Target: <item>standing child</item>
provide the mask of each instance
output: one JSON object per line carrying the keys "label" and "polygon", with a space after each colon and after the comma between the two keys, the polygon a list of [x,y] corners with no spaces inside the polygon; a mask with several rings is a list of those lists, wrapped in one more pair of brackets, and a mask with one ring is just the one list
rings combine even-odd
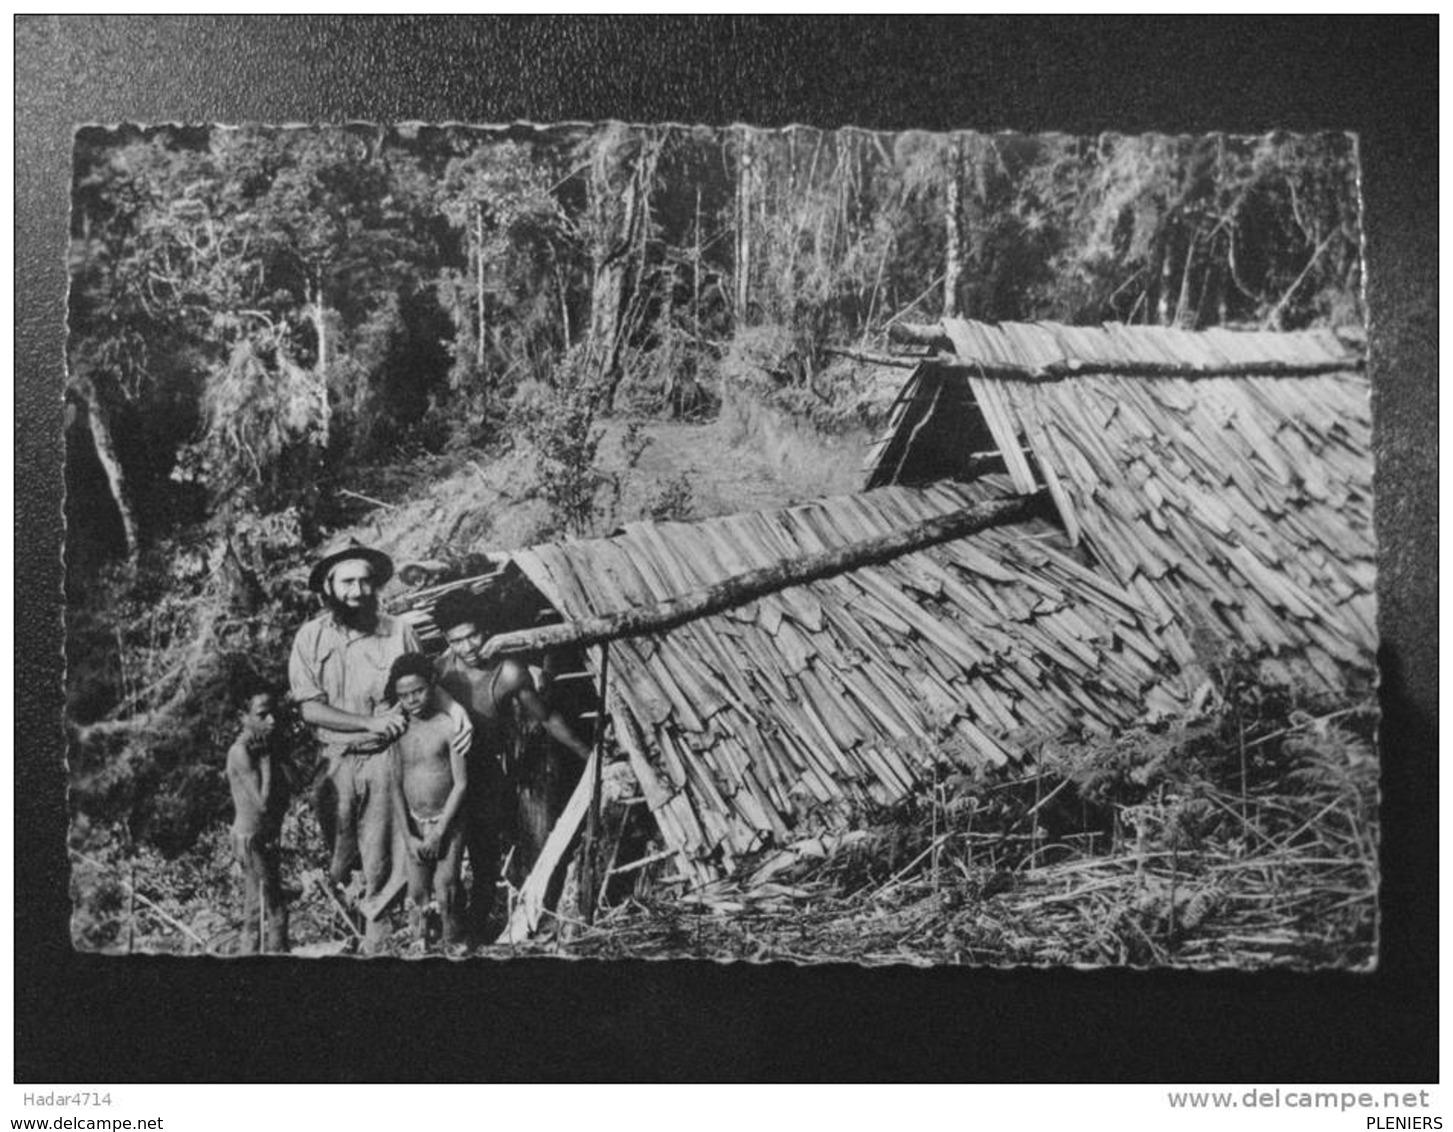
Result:
{"label": "standing child", "polygon": [[464,752],[454,740],[457,722],[443,709],[435,688],[433,664],[422,653],[406,653],[392,663],[385,698],[398,704],[409,722],[406,731],[394,741],[394,818],[405,832],[407,855],[411,926],[416,944],[426,941],[422,911],[432,895],[438,904],[443,922],[444,945],[451,948],[461,945],[464,938],[463,897],[460,876],[463,844],[461,808],[467,791],[467,773]]}
{"label": "standing child", "polygon": [[282,815],[287,803],[285,776],[274,758],[273,737],[276,724],[276,704],[272,690],[257,680],[244,685],[238,697],[241,731],[227,753],[226,770],[235,812],[229,840],[243,873],[244,893],[243,921],[239,951],[245,954],[256,953],[261,945],[268,952],[280,953],[288,950],[288,916],[281,889],[278,838]]}

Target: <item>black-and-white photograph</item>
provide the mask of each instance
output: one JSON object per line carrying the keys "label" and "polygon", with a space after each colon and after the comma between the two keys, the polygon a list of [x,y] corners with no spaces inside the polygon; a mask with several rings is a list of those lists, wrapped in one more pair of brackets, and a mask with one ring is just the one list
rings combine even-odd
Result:
{"label": "black-and-white photograph", "polygon": [[112,954],[644,959],[939,966],[1373,970],[1378,960],[1377,558],[1357,141],[1346,133],[1068,135],[610,123],[112,124],[74,135],[66,402],[66,712],[73,947]]}

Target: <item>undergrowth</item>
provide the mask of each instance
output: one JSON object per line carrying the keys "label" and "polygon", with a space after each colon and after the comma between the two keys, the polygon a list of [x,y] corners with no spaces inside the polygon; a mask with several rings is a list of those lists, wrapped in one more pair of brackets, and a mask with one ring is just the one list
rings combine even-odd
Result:
{"label": "undergrowth", "polygon": [[[994,779],[951,773],[849,832],[826,832],[742,861],[735,875],[689,890],[654,867],[588,926],[564,913],[546,941],[481,949],[494,956],[553,953],[604,958],[665,956],[721,959],[965,964],[1367,969],[1375,965],[1378,869],[1377,778],[1371,705],[1359,704],[1316,717],[1303,710],[1249,720],[1230,711],[1194,725],[1128,732],[1109,745],[1045,743],[1031,773]],[[241,898],[223,821],[202,832],[189,852],[171,860],[118,825],[77,817],[71,833],[75,944],[89,950],[226,954],[235,949]],[[298,789],[281,834],[284,884],[290,891],[293,941],[305,953],[330,954],[346,948],[353,931],[319,883],[323,847]]]}
{"label": "undergrowth", "polygon": [[1230,710],[1194,726],[1129,732],[1110,746],[1045,745],[1033,773],[995,783],[948,776],[863,829],[834,837],[825,834],[751,862],[735,875],[694,891],[634,898],[571,940],[571,953],[604,957],[685,954],[720,959],[1046,965],[1368,969],[1376,964],[1377,852],[1377,776],[1371,706],[1357,705],[1316,717],[1303,710],[1251,719]]}

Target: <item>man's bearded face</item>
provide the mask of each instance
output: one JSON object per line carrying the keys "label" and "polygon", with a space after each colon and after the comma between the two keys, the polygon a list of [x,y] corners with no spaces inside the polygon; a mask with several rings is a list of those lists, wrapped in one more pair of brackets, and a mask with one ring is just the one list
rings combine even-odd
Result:
{"label": "man's bearded face", "polygon": [[377,618],[378,602],[371,563],[360,559],[346,559],[333,568],[325,586],[325,597],[330,608],[346,624],[367,624]]}

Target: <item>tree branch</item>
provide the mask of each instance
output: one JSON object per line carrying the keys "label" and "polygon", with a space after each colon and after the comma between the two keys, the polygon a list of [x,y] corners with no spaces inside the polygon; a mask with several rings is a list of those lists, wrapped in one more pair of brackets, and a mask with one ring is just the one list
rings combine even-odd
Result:
{"label": "tree branch", "polygon": [[1334,230],[1322,241],[1295,280],[1262,322],[1261,328],[1266,329],[1278,324],[1282,310],[1320,258],[1322,254],[1339,232]]}
{"label": "tree branch", "polygon": [[823,346],[823,353],[876,365],[914,369],[922,362],[922,358],[875,354],[859,350],[837,347]]}

